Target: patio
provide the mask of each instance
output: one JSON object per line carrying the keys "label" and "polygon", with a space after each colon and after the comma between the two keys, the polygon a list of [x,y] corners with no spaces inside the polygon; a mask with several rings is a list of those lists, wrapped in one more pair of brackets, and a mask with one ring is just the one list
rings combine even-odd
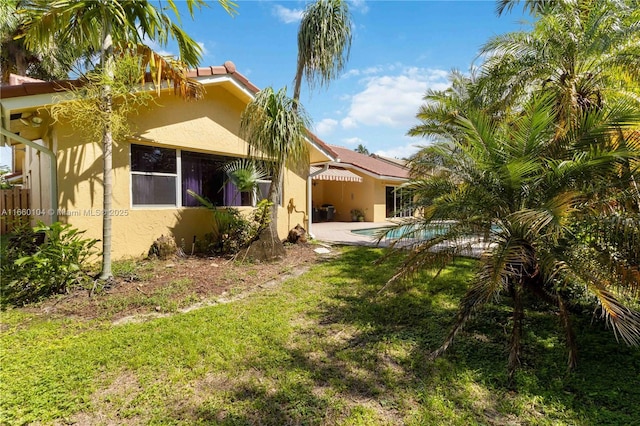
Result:
{"label": "patio", "polygon": [[[320,222],[312,224],[311,233],[316,239],[324,242],[351,245],[356,245],[377,246],[376,239],[368,236],[355,234],[351,232],[352,230],[376,228],[392,225],[392,222],[380,222],[376,223],[368,222]],[[386,245],[383,241],[380,245]]]}

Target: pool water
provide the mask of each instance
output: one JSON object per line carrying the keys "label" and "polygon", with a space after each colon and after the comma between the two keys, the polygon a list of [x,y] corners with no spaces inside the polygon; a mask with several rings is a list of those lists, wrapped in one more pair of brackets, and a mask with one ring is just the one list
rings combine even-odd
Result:
{"label": "pool water", "polygon": [[[405,225],[388,233],[385,238],[388,239],[398,239],[405,234],[405,238],[428,239],[446,232],[446,225],[435,225],[422,229],[412,230],[416,227],[409,225]],[[355,234],[376,238],[378,233],[389,228],[383,227],[379,227],[377,228],[368,228],[350,231]],[[413,235],[407,234],[409,232],[413,232]]]}

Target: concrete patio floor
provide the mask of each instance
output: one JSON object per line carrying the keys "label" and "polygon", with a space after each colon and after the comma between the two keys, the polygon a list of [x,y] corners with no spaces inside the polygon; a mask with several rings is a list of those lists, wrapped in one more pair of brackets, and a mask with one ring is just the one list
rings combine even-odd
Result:
{"label": "concrete patio floor", "polygon": [[[381,222],[377,223],[369,222],[319,222],[312,224],[311,233],[317,240],[328,243],[338,244],[376,246],[377,243],[375,238],[357,234],[350,232],[354,230],[376,228],[392,225],[392,222]],[[380,246],[384,246],[385,242],[381,242]]]}
{"label": "concrete patio floor", "polygon": [[[312,224],[311,233],[316,240],[330,244],[355,245],[384,247],[388,245],[388,241],[382,241],[378,244],[377,240],[373,237],[353,233],[352,230],[379,228],[395,224],[391,222],[381,222],[377,223],[369,222],[319,222]],[[466,256],[478,258],[489,248],[489,244],[476,238],[469,238],[464,241],[468,246],[460,253]],[[440,246],[435,246],[436,250]]]}

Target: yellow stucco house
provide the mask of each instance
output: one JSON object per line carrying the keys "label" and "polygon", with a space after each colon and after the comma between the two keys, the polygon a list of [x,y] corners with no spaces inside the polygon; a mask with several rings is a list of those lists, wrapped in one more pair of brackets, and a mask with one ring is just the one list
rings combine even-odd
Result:
{"label": "yellow stucco house", "polygon": [[411,200],[408,192],[402,189],[402,185],[409,181],[409,171],[402,160],[390,159],[373,155],[365,155],[346,148],[328,145],[337,158],[322,165],[312,166],[311,171],[313,189],[312,200],[314,221],[348,221],[357,220],[354,214],[357,211],[363,213],[365,222],[383,222],[391,218],[409,216],[413,214],[409,206]]}
{"label": "yellow stucco house", "polygon": [[[190,71],[190,76],[204,85],[206,92],[203,100],[188,103],[172,93],[173,89],[166,88],[152,105],[130,118],[134,135],[126,141],[114,143],[113,160],[113,258],[146,254],[153,241],[162,235],[173,235],[179,245],[182,240],[190,244],[194,236],[199,239],[210,230],[210,213],[186,193],[188,188],[207,197],[218,205],[235,206],[242,210],[250,210],[257,200],[250,194],[241,194],[225,179],[220,166],[228,162],[246,156],[248,145],[239,135],[240,115],[258,89],[236,70],[233,62],[227,62],[222,66],[205,67]],[[87,140],[81,133],[64,123],[54,123],[48,113],[48,107],[61,99],[60,92],[75,82],[42,82],[22,81],[17,85],[0,87],[1,121],[1,142],[13,146],[13,170],[22,175],[22,185],[30,190],[30,206],[33,219],[50,222],[56,218],[86,232],[87,237],[100,239],[102,230],[102,149],[99,143]],[[285,175],[282,202],[279,206],[278,232],[282,238],[297,224],[308,226],[310,216],[312,181],[307,172],[288,170]],[[336,154],[323,142],[310,134],[309,139],[311,164],[322,164],[336,160]],[[261,186],[268,187],[269,181],[264,181]]]}

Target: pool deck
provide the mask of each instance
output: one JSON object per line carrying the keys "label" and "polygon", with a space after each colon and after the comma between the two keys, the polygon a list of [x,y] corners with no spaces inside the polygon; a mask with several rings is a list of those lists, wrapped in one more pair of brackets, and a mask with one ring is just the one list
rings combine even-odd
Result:
{"label": "pool deck", "polygon": [[[377,228],[393,225],[395,224],[391,222],[380,222],[376,223],[370,222],[320,222],[312,224],[311,233],[316,240],[329,244],[354,245],[368,246],[375,247],[375,246],[382,247],[387,246],[388,242],[382,241],[378,244],[376,239],[369,236],[356,234],[350,231],[355,230]],[[467,256],[479,258],[484,251],[488,249],[488,244],[471,238],[465,242],[469,244],[465,254]]]}
{"label": "pool deck", "polygon": [[[390,222],[381,222],[377,223],[367,222],[319,222],[312,224],[311,233],[317,240],[328,243],[350,245],[354,245],[377,246],[376,239],[365,235],[352,234],[352,230],[376,228],[394,225]],[[385,246],[384,241],[379,246]]]}

